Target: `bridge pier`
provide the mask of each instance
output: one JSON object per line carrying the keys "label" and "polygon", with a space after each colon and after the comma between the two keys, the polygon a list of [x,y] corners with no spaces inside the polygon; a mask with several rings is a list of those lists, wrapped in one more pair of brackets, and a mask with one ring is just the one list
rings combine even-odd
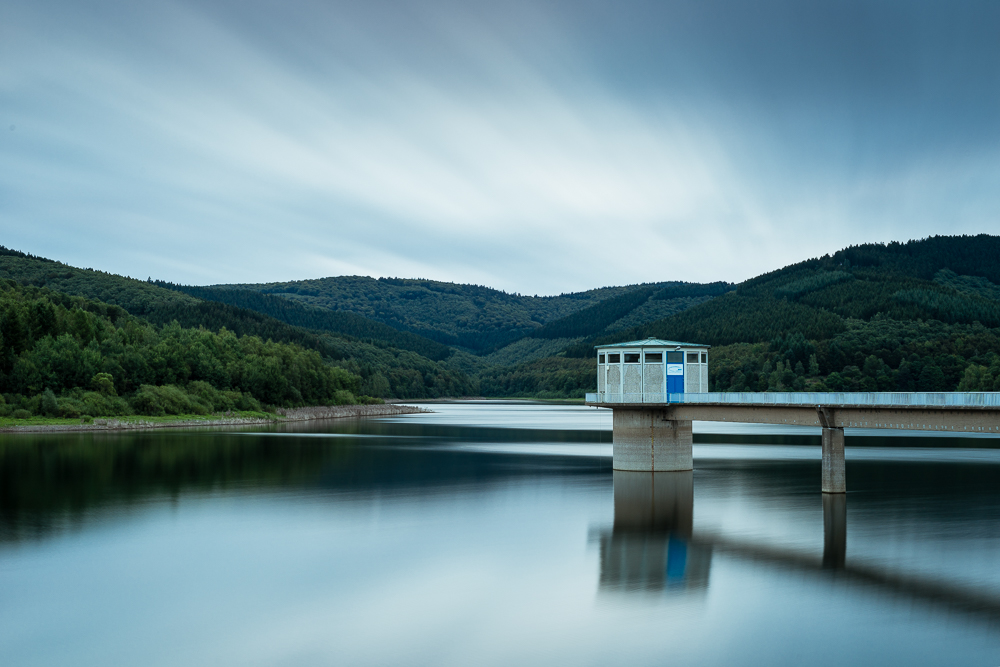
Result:
{"label": "bridge pier", "polygon": [[668,419],[667,410],[660,408],[637,409],[625,408],[613,408],[613,469],[625,471],[660,472],[687,471],[693,470],[692,445],[692,421]]}
{"label": "bridge pier", "polygon": [[[663,407],[623,407],[613,407],[613,469],[617,471],[652,472],[676,472],[693,470],[692,443],[692,421],[672,418],[672,412]],[[846,494],[846,483],[843,427],[834,426],[832,410],[822,408],[817,410],[822,426],[822,456],[821,491],[825,494]]]}
{"label": "bridge pier", "polygon": [[844,450],[844,428],[823,427],[821,439],[822,445],[822,484],[821,489],[823,493],[846,493],[845,463]]}

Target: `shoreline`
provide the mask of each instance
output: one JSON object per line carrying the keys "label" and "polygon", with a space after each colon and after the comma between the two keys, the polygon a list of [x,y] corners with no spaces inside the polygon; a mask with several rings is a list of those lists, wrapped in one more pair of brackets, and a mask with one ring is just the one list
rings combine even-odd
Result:
{"label": "shoreline", "polygon": [[94,419],[93,423],[18,425],[0,427],[0,433],[70,432],[79,431],[118,431],[169,428],[232,426],[251,426],[331,419],[390,416],[409,414],[429,413],[434,411],[410,405],[386,403],[369,405],[318,406],[277,410],[275,417],[261,417],[221,416],[216,418],[180,419],[165,421],[147,421],[142,416]]}

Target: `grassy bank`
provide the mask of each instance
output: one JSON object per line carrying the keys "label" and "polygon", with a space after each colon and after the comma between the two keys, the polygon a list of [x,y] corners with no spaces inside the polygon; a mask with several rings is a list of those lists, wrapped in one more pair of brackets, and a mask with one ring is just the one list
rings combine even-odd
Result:
{"label": "grassy bank", "polygon": [[0,432],[124,430],[183,427],[247,425],[356,417],[368,417],[431,412],[428,410],[407,405],[373,404],[365,405],[320,406],[290,409],[280,409],[276,412],[252,411],[230,411],[214,414],[186,414],[151,416],[133,415],[129,416],[87,419],[80,418],[46,417],[42,416],[19,419],[0,417]]}

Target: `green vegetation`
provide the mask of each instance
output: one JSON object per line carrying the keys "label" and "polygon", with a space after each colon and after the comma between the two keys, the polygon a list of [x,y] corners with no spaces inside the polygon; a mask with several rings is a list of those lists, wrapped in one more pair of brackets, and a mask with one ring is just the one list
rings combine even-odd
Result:
{"label": "green vegetation", "polygon": [[[132,415],[108,417],[105,421],[126,425],[164,424],[196,422],[205,422],[207,426],[220,418],[220,414],[176,414],[154,415]],[[12,416],[0,417],[0,428],[42,426],[76,426],[84,424],[102,423],[100,419],[96,419],[90,415],[82,415],[78,417],[55,417],[26,415],[18,418]],[[221,415],[227,418],[277,421],[282,418],[272,412],[230,410]]]}
{"label": "green vegetation", "polygon": [[354,313],[307,306],[292,300],[244,289],[232,289],[186,286],[177,285],[155,280],[156,285],[188,294],[202,300],[222,303],[263,314],[285,323],[299,327],[349,336],[363,341],[386,345],[403,350],[410,350],[432,360],[442,360],[450,357],[454,350],[445,345],[406,331],[399,331],[385,324],[358,315]]}
{"label": "green vegetation", "polygon": [[[548,349],[549,359],[530,354],[520,366],[480,372],[482,392],[488,395],[578,395],[596,387],[593,345],[654,337],[713,345],[710,366],[710,387],[720,391],[893,391],[1000,390],[1000,284],[1000,269],[994,259],[1000,255],[1000,237],[983,236],[971,237],[938,237],[902,244],[873,244],[848,248],[833,255],[802,262],[732,286],[724,284],[665,287],[616,322],[620,325],[661,299],[700,294],[710,298],[668,316],[623,327],[606,324],[615,315],[649,294],[649,287],[634,289],[550,324],[534,334],[577,333],[559,352]],[[571,369],[578,373],[579,383],[567,380]],[[568,367],[570,359],[577,359],[581,365]]]}
{"label": "green vegetation", "polygon": [[[442,396],[442,387],[450,387],[464,395],[475,393],[476,383],[460,368],[437,360],[453,354],[452,350],[440,344],[349,313],[339,313],[309,308],[276,297],[254,300],[252,291],[247,302],[303,325],[296,326],[261,312],[230,303],[202,299],[149,281],[141,281],[89,269],[79,269],[0,246],[0,275],[24,286],[47,287],[54,294],[83,297],[102,303],[114,317],[128,314],[161,328],[175,323],[182,328],[226,332],[240,338],[249,336],[271,343],[283,343],[316,351],[327,364],[360,372],[363,387],[385,389],[379,377],[389,381],[389,390],[378,395],[402,398],[432,398]],[[233,296],[207,290],[213,298],[227,299]]]}
{"label": "green vegetation", "polygon": [[464,285],[426,280],[389,278],[376,279],[360,276],[343,276],[311,280],[253,285],[227,285],[218,287],[256,291],[335,311],[349,311],[383,323],[401,331],[409,331],[439,342],[481,353],[492,351],[529,334],[549,322],[606,299],[635,289],[635,287],[608,287],[580,293],[543,297],[514,294],[476,285]]}
{"label": "green vegetation", "polygon": [[607,288],[550,297],[524,296],[477,286],[415,280],[342,277],[274,284],[191,287],[132,279],[74,267],[0,248],[0,277],[10,278],[0,295],[1,308],[18,310],[16,318],[0,311],[2,415],[80,414],[185,413],[352,400],[357,396],[416,398],[469,395],[577,398],[595,386],[594,344],[654,337],[713,345],[709,383],[717,390],[1000,390],[1000,237],[935,237],[916,242],[857,246],[770,272],[737,285],[670,282]]}
{"label": "green vegetation", "polygon": [[411,351],[381,348],[341,339],[333,341],[334,348],[341,359],[334,363],[360,377],[360,392],[365,395],[384,398],[432,398],[452,396],[469,396],[478,394],[478,383],[460,369],[451,364],[432,361]]}
{"label": "green vegetation", "polygon": [[[1000,277],[995,259],[1000,251],[1000,237],[982,235],[975,237],[938,237],[902,244],[859,246],[785,268],[742,283],[732,292],[665,319],[636,327],[613,337],[619,340],[658,337],[715,345],[710,358],[710,387],[720,391],[809,390],[820,391],[917,391],[992,390],[1000,384],[1000,287],[991,281]],[[592,344],[611,341],[606,337],[594,337],[566,349],[567,356],[592,357]]]}
{"label": "green vegetation", "polygon": [[362,378],[324,362],[318,352],[292,344],[264,340],[254,336],[238,336],[224,329],[217,333],[203,329],[184,328],[175,322],[161,327],[129,315],[120,307],[35,287],[25,287],[7,279],[0,286],[0,337],[3,343],[0,358],[0,416],[23,418],[32,415],[71,417],[128,415],[203,414],[228,410],[260,410],[262,405],[291,406],[353,403]]}
{"label": "green vegetation", "polygon": [[583,398],[585,391],[591,391],[596,381],[596,368],[592,359],[576,359],[556,357],[551,357],[518,365],[511,368],[494,368],[484,371],[480,376],[481,393],[485,396],[552,398]]}
{"label": "green vegetation", "polygon": [[[583,396],[581,387],[594,382],[579,374],[580,361],[564,362],[565,349],[587,336],[634,327],[682,311],[733,289],[729,283],[698,284],[681,282],[607,288],[551,297],[524,296],[473,285],[460,285],[423,280],[380,279],[352,276],[282,283],[191,288],[157,283],[205,299],[215,299],[267,313],[285,322],[365,338],[374,319],[402,333],[416,332],[420,341],[430,339],[459,348],[442,366],[448,371],[433,370],[417,357],[386,350],[363,350],[348,344],[337,345],[338,364],[362,376],[362,391],[373,396],[420,397],[411,393],[420,383],[416,375],[424,375],[422,386],[433,395],[536,396]],[[396,348],[418,352],[432,359],[448,356],[394,340],[384,329],[378,335]],[[345,324],[349,315],[363,316],[367,329],[350,329]],[[573,380],[567,380],[565,364],[573,366]],[[561,359],[540,364],[532,363],[550,357]]]}
{"label": "green vegetation", "polygon": [[607,299],[562,318],[548,323],[532,333],[532,337],[545,338],[569,338],[593,335],[602,331],[608,326],[626,315],[648,300],[659,288],[655,285],[647,286]]}

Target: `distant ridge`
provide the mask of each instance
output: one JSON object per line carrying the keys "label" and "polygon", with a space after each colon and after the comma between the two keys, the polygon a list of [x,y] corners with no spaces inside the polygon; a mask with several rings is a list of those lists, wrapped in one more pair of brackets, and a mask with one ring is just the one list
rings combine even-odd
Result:
{"label": "distant ridge", "polygon": [[202,300],[223,303],[258,312],[294,326],[346,335],[362,340],[375,341],[397,348],[414,351],[432,360],[442,360],[450,357],[454,350],[443,344],[409,332],[399,331],[380,322],[349,312],[312,307],[292,300],[249,290],[212,287],[184,286],[161,281],[153,281],[158,286],[184,293]]}

